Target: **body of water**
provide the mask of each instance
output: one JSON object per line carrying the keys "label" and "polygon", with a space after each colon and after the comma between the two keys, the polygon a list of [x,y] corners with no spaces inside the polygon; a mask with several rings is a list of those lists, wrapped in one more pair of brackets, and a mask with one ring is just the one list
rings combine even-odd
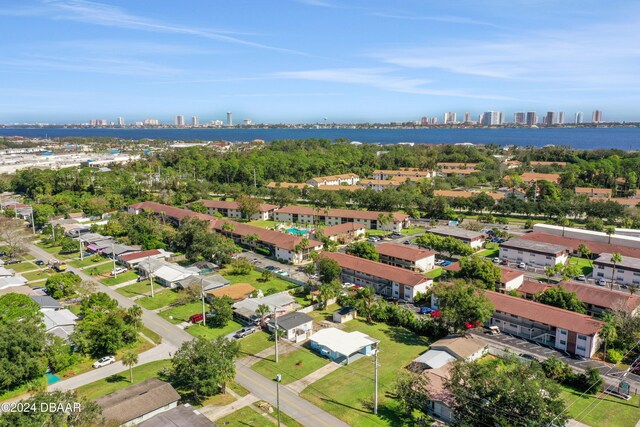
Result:
{"label": "body of water", "polygon": [[570,146],[579,149],[614,148],[626,150],[640,150],[640,128],[542,128],[538,129],[520,128],[495,129],[491,128],[479,129],[289,129],[116,129],[108,128],[72,129],[54,128],[50,129],[32,128],[27,129],[5,128],[0,130],[0,136],[50,137],[50,138],[76,136],[83,137],[112,137],[137,140],[145,138],[183,141],[196,140],[211,141],[215,140],[238,141],[250,141],[258,138],[267,141],[290,139],[324,138],[332,140],[340,138],[367,143],[379,143],[386,144],[404,142],[411,142],[419,144],[464,143],[533,146],[541,147],[549,144]]}

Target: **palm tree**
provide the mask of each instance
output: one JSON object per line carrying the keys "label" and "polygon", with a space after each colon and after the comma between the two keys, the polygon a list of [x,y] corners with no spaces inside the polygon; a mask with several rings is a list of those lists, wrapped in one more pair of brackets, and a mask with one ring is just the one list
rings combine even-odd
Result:
{"label": "palm tree", "polygon": [[375,292],[373,288],[369,286],[366,286],[359,289],[356,294],[356,299],[359,303],[360,307],[360,312],[364,311],[366,314],[368,323],[372,323],[372,309],[375,302]]}
{"label": "palm tree", "polygon": [[590,260],[591,251],[586,245],[581,243],[578,247],[578,252],[581,258],[583,256],[589,260]]}
{"label": "palm tree", "polygon": [[600,335],[604,342],[604,359],[606,360],[607,347],[608,343],[616,339],[617,337],[617,331],[615,327],[614,321],[614,317],[612,313],[607,311],[602,314],[602,320],[605,324],[604,325],[600,332]]}
{"label": "palm tree", "polygon": [[545,275],[547,278],[547,282],[550,283],[550,278],[554,276],[557,272],[556,266],[550,266],[545,268]]}
{"label": "palm tree", "polygon": [[132,370],[133,366],[137,364],[138,362],[138,355],[132,351],[128,351],[123,355],[122,362],[124,366],[128,366],[130,371],[130,382],[133,383],[133,377]]}
{"label": "palm tree", "polygon": [[245,240],[251,247],[253,251],[254,249],[254,252],[256,248],[256,244],[259,239],[259,238],[258,234],[254,234],[256,233],[245,236]]}
{"label": "palm tree", "polygon": [[566,236],[565,235],[565,227],[566,227],[572,224],[571,223],[566,217],[562,217],[564,218],[560,218],[557,223],[558,225],[562,226],[562,237]]}
{"label": "palm tree", "polygon": [[266,316],[270,314],[271,310],[268,305],[264,304],[260,304],[257,308],[256,310],[256,314],[260,317],[260,324],[262,328],[264,328],[265,320]]}
{"label": "palm tree", "polygon": [[633,284],[628,286],[628,290],[630,294],[632,296],[640,290],[640,286]]}
{"label": "palm tree", "polygon": [[605,232],[608,236],[608,242],[610,245],[611,241],[611,235],[615,234],[615,226],[609,226],[605,227]]}
{"label": "palm tree", "polygon": [[617,264],[621,263],[623,259],[621,255],[621,254],[616,252],[612,254],[611,261],[613,263],[612,276],[611,285],[611,289],[613,289],[613,287],[615,279],[616,268]]}
{"label": "palm tree", "polygon": [[126,310],[127,315],[129,324],[133,325],[138,330],[141,325],[141,317],[143,313],[142,309],[139,305],[135,304],[134,305]]}

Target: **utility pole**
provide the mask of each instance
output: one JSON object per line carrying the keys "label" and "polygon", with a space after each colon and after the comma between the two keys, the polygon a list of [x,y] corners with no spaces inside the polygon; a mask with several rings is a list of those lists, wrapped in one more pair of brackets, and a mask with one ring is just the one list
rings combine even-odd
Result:
{"label": "utility pole", "polygon": [[31,209],[31,214],[30,216],[31,218],[32,232],[35,236],[36,232],[35,230],[34,215],[34,211],[32,206]]}
{"label": "utility pole", "polygon": [[116,265],[115,254],[114,245],[112,242],[111,246],[112,250],[113,272],[113,276],[116,277],[117,277]]}
{"label": "utility pole", "polygon": [[378,415],[378,353],[379,349],[378,348],[379,342],[376,346],[374,357],[374,380],[375,384],[374,389],[374,414]]}
{"label": "utility pole", "polygon": [[275,378],[276,384],[277,404],[277,423],[278,427],[280,427],[280,415],[279,396],[279,382],[280,384],[282,378],[281,374],[277,374]]}
{"label": "utility pole", "polygon": [[279,361],[278,348],[278,334],[277,313],[277,307],[274,307],[274,321],[275,327],[274,331],[275,345],[275,359],[276,365]]}
{"label": "utility pole", "polygon": [[206,326],[206,316],[205,309],[204,292],[203,279],[202,277],[200,278],[201,290],[202,307],[203,321],[203,326]]}
{"label": "utility pole", "polygon": [[152,299],[154,296],[154,291],[153,278],[151,272],[150,258],[148,255],[147,259],[148,269],[148,275],[151,287],[151,293]]}
{"label": "utility pole", "polygon": [[83,246],[81,238],[81,234],[80,232],[78,238],[80,250],[80,259],[83,260]]}
{"label": "utility pole", "polygon": [[253,171],[254,179],[254,187],[258,188],[257,187],[256,171],[256,170],[254,167]]}
{"label": "utility pole", "polygon": [[52,239],[55,244],[55,226],[51,221],[51,219],[49,219],[49,223],[51,227],[52,231]]}

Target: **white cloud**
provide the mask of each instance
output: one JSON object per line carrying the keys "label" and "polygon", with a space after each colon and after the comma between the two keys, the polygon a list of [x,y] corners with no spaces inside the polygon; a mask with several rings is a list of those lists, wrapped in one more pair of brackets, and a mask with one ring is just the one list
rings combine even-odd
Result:
{"label": "white cloud", "polygon": [[250,47],[299,55],[307,55],[303,52],[282,48],[254,42],[231,36],[229,32],[218,30],[210,30],[194,28],[157,21],[130,14],[117,7],[101,3],[84,0],[44,0],[62,14],[55,16],[59,19],[66,19],[103,26],[124,28],[155,32],[190,35],[208,39]]}
{"label": "white cloud", "polygon": [[437,15],[431,16],[409,15],[378,12],[374,12],[369,15],[378,17],[401,20],[422,21],[430,21],[447,23],[487,26],[498,28],[504,28],[489,22],[475,20],[467,17],[450,15]]}

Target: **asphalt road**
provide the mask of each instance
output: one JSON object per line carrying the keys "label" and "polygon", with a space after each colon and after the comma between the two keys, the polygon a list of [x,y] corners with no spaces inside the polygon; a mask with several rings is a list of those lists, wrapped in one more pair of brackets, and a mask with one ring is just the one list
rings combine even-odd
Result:
{"label": "asphalt road", "polygon": [[[188,333],[163,319],[155,313],[143,308],[143,314],[142,319],[145,326],[162,336],[164,343],[139,355],[139,364],[170,358],[182,343],[195,338]],[[284,386],[280,386],[280,407],[282,411],[303,425],[310,427],[347,427],[347,424],[289,390]],[[247,367],[236,363],[236,381],[257,397],[268,402],[275,407],[277,403],[275,383]],[[96,369],[49,386],[49,390],[70,390],[110,376],[121,372],[126,369],[120,361],[110,365]],[[107,293],[111,297],[117,300],[122,307],[131,307],[134,302],[102,284],[92,277],[87,275],[79,269],[69,266],[68,270],[72,271],[84,280],[90,281],[96,285],[96,290]],[[30,245],[29,252],[37,258],[44,261],[55,260],[53,256],[35,245]]]}

